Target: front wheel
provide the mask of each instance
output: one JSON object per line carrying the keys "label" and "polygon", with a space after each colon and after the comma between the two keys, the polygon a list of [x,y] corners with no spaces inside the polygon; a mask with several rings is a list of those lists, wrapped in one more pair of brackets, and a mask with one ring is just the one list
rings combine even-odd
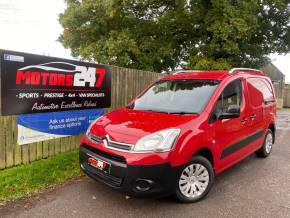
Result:
{"label": "front wheel", "polygon": [[269,128],[265,136],[265,138],[263,144],[263,145],[260,149],[256,151],[256,155],[259,157],[265,158],[269,156],[272,150],[273,143],[274,141],[274,137],[273,133]]}
{"label": "front wheel", "polygon": [[184,202],[190,203],[199,201],[207,195],[211,188],[213,184],[214,180],[214,171],[212,166],[210,162],[205,158],[201,156],[194,156],[188,164],[183,168],[179,177],[176,192],[176,196],[179,201]]}

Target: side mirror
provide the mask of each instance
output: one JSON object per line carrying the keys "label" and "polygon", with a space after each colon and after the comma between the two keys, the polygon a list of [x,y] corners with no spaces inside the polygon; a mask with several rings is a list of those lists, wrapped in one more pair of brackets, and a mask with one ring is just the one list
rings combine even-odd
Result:
{"label": "side mirror", "polygon": [[223,119],[238,118],[240,115],[240,107],[237,105],[229,105],[227,111],[228,112],[222,113],[219,115],[219,119]]}

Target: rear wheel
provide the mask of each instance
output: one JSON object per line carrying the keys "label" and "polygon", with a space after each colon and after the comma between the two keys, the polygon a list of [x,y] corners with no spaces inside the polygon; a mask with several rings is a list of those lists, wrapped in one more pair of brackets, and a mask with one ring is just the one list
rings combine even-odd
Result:
{"label": "rear wheel", "polygon": [[211,163],[205,158],[201,156],[194,156],[188,164],[184,167],[179,176],[176,193],[176,196],[180,202],[196,202],[200,200],[206,196],[210,190],[213,184],[214,178],[214,172]]}
{"label": "rear wheel", "polygon": [[269,129],[268,129],[267,133],[266,133],[263,145],[260,149],[256,151],[256,155],[259,157],[265,158],[269,156],[272,150],[272,149],[274,138],[273,132]]}

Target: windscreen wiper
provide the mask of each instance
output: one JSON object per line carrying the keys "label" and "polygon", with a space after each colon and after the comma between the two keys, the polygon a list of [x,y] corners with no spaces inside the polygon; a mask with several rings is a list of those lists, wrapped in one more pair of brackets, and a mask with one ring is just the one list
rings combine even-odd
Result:
{"label": "windscreen wiper", "polygon": [[191,112],[177,111],[179,112],[167,112],[170,114],[177,114],[182,115],[193,114],[197,114],[199,113]]}
{"label": "windscreen wiper", "polygon": [[163,111],[154,110],[148,109],[144,109],[143,111],[153,112],[160,113],[169,114],[169,112]]}

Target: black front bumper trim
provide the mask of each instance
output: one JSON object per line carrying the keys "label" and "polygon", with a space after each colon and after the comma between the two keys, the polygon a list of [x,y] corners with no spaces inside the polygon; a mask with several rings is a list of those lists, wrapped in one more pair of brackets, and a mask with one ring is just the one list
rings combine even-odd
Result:
{"label": "black front bumper trim", "polygon": [[[117,162],[115,158],[110,159],[109,156],[111,155],[101,155],[100,152],[93,152],[92,149],[88,149],[84,146],[80,146],[80,162],[82,170],[90,177],[124,193],[131,196],[142,197],[160,197],[172,194],[176,189],[177,180],[180,173],[181,167],[171,167],[168,163],[153,165],[128,165],[123,162]],[[110,174],[105,173],[87,164],[87,160],[89,156],[94,156],[111,164],[111,169]],[[142,186],[140,182],[140,181],[142,181]],[[147,181],[147,187],[145,186]]]}

